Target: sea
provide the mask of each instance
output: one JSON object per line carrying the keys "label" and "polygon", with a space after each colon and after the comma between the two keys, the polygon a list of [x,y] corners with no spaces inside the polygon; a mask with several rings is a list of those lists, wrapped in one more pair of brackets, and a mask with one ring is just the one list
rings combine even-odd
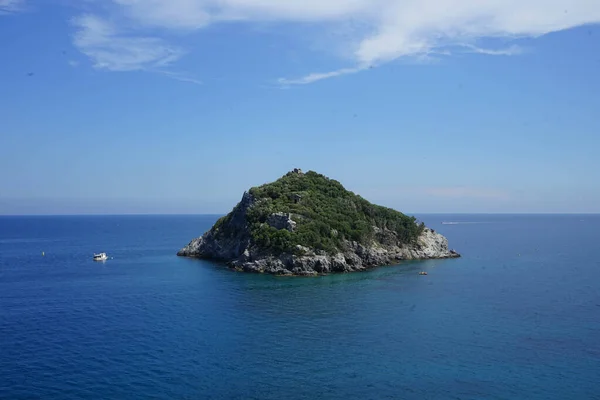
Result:
{"label": "sea", "polygon": [[[600,399],[600,215],[426,215],[416,216],[449,239],[450,246],[463,255],[458,259],[408,262],[358,273],[312,277],[283,277],[235,272],[211,262],[177,257],[176,251],[211,227],[219,216],[0,216],[0,399],[277,399]],[[110,259],[94,263],[92,254],[105,251]]]}

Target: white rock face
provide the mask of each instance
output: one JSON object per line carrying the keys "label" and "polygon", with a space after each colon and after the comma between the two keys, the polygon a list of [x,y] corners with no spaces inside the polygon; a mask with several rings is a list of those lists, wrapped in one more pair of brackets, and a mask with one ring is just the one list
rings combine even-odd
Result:
{"label": "white rock face", "polygon": [[393,265],[405,260],[453,258],[460,257],[459,253],[449,249],[447,239],[440,234],[426,228],[415,245],[401,245],[383,246],[379,243],[374,243],[370,246],[364,246],[351,241],[346,243],[347,251],[331,255],[317,254],[309,248],[301,246],[302,255],[285,254],[277,256],[262,252],[251,245],[250,241],[246,242],[248,247],[243,247],[243,243],[238,243],[233,246],[230,242],[227,247],[211,238],[210,232],[199,238],[193,240],[177,254],[183,256],[213,259],[226,262],[230,267],[249,272],[269,273],[280,275],[311,275],[344,272],[360,271],[378,266]]}
{"label": "white rock face", "polygon": [[284,229],[289,230],[287,231],[293,232],[296,226],[296,222],[292,220],[292,215],[288,213],[272,213],[267,220],[267,224],[272,227],[279,230]]}
{"label": "white rock face", "polygon": [[[210,259],[223,262],[233,268],[243,271],[275,274],[280,275],[311,275],[344,272],[361,271],[372,267],[397,264],[403,260],[447,258],[461,257],[458,253],[449,249],[447,238],[426,227],[420,236],[413,244],[402,244],[394,231],[374,227],[376,240],[367,245],[349,241],[345,241],[337,253],[332,254],[298,245],[295,254],[273,254],[267,249],[262,249],[253,242],[247,220],[247,213],[257,201],[251,194],[246,192],[231,214],[199,238],[194,239],[176,254],[183,256]],[[289,213],[273,213],[267,219],[267,224],[277,229],[284,229],[293,232],[297,225]]]}

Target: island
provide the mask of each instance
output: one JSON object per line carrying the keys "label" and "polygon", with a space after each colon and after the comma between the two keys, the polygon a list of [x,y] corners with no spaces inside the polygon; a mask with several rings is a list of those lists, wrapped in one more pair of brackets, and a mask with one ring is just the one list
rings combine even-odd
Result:
{"label": "island", "polygon": [[456,251],[449,249],[447,239],[417,220],[393,209],[373,204],[343,187],[341,183],[313,171],[303,172],[299,169],[294,169],[274,182],[251,188],[229,214],[221,218],[202,236],[193,240],[176,254],[180,256],[214,260],[240,271],[286,275],[312,275],[361,271],[378,266],[395,265],[404,260],[451,258],[461,257]]}

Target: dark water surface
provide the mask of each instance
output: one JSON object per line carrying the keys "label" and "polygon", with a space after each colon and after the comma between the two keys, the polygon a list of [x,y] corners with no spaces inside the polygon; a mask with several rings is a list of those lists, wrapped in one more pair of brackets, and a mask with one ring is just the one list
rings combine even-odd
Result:
{"label": "dark water surface", "polygon": [[[0,217],[0,398],[9,399],[449,399],[600,399],[600,216],[425,215],[420,218],[450,239],[451,246],[465,255],[462,259],[416,262],[360,273],[312,278],[284,278],[236,273],[203,261],[178,258],[175,251],[213,224],[215,216]],[[91,261],[92,252],[106,251],[113,258],[102,264]],[[428,276],[418,276],[418,270],[428,270]]]}

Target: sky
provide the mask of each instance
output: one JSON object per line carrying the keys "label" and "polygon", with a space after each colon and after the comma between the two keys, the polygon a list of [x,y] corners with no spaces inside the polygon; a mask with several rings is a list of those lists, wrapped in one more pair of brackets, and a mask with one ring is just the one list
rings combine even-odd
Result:
{"label": "sky", "polygon": [[316,171],[337,180],[370,201],[411,213],[600,213],[600,0],[151,0],[0,0],[0,214],[228,213],[248,188],[277,179],[293,168]]}

